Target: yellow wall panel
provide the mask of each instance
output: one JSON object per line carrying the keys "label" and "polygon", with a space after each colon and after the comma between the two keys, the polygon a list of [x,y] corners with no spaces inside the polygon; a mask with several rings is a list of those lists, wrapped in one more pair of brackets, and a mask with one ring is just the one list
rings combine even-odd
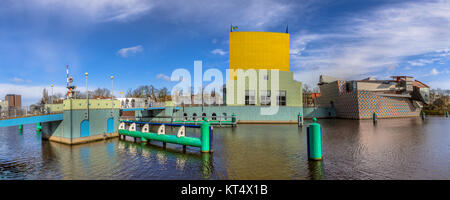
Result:
{"label": "yellow wall panel", "polygon": [[244,69],[278,69],[281,71],[289,71],[289,33],[261,32],[230,32],[229,47],[229,62],[231,70]]}

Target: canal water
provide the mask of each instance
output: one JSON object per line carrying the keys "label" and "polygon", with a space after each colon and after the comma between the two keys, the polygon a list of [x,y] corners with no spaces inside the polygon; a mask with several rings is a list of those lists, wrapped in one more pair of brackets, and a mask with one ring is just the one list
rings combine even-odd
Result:
{"label": "canal water", "polygon": [[[168,144],[164,151],[160,142],[154,141],[147,145],[136,144],[130,137],[125,141],[118,138],[70,147],[66,145],[41,140],[40,135],[36,135],[34,125],[25,125],[23,134],[19,134],[16,127],[0,128],[0,179],[284,179],[446,179],[450,179],[450,119],[443,117],[429,117],[423,122],[420,118],[380,119],[376,125],[369,120],[318,119],[323,129],[323,147],[324,161],[307,161],[306,134],[305,128],[299,128],[295,125],[260,125],[240,124],[235,128],[214,128],[213,154],[201,154],[198,148],[190,147],[183,154],[181,146]],[[187,135],[199,137],[199,133],[187,128]],[[311,121],[306,121],[306,125]]]}

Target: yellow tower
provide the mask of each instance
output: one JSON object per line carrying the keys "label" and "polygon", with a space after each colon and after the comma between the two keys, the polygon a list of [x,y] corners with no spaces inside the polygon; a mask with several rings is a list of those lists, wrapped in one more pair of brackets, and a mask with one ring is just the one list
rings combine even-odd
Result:
{"label": "yellow tower", "polygon": [[[289,33],[263,32],[230,32],[229,47],[229,62],[230,70],[245,69],[243,70],[252,69],[258,70],[261,69],[277,69],[281,71],[289,71],[289,51],[290,37]],[[230,79],[232,77],[236,78],[234,74],[230,74]]]}

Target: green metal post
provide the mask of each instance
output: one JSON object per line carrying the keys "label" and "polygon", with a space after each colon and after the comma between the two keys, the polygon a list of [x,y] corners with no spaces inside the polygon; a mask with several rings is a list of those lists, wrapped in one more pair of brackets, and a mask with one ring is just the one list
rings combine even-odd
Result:
{"label": "green metal post", "polygon": [[445,115],[448,119],[448,111],[447,112],[446,110]]}
{"label": "green metal post", "polygon": [[201,151],[204,152],[210,152],[210,124],[208,122],[204,121],[201,125]]}
{"label": "green metal post", "polygon": [[311,160],[322,160],[322,143],[321,128],[320,124],[316,123],[317,119],[313,117],[313,123],[309,124],[309,126],[307,129],[307,141],[308,159]]}
{"label": "green metal post", "polygon": [[147,139],[145,137],[141,137],[141,142],[142,144],[146,144],[147,143]]}
{"label": "green metal post", "polygon": [[377,115],[374,111],[373,116],[373,123],[377,123]]}
{"label": "green metal post", "polygon": [[36,123],[36,132],[37,134],[41,133],[42,129],[42,127],[40,123],[38,123],[40,122]]}
{"label": "green metal post", "polygon": [[19,133],[22,133],[23,131],[23,125],[19,125],[18,128]]}
{"label": "green metal post", "polygon": [[425,114],[423,110],[421,112],[421,117],[423,121],[425,118]]}
{"label": "green metal post", "polygon": [[298,127],[304,126],[303,125],[303,118],[300,112],[298,115]]}
{"label": "green metal post", "polygon": [[234,127],[236,124],[236,116],[234,112],[232,115],[232,123]]}

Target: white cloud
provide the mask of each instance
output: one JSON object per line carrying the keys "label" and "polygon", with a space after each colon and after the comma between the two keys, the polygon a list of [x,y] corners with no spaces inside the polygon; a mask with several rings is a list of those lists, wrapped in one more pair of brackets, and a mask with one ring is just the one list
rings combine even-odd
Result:
{"label": "white cloud", "polygon": [[[292,49],[298,49],[301,55],[291,55],[291,67],[294,71],[296,79],[312,84],[316,84],[321,73],[347,79],[363,78],[385,70],[392,66],[403,62],[408,57],[434,53],[439,50],[445,49],[450,46],[450,34],[449,30],[450,20],[450,4],[446,1],[435,1],[433,2],[410,2],[380,7],[370,12],[360,13],[341,21],[345,25],[337,28],[335,35],[325,34],[318,34],[314,37],[308,36],[313,34],[297,33],[293,35]],[[412,64],[420,65],[432,60],[423,60],[419,62],[412,62]],[[310,40],[302,39],[302,34]]]}
{"label": "white cloud", "polygon": [[10,81],[17,83],[21,83],[25,82],[30,83],[33,81],[29,80],[25,80],[21,78],[15,77],[9,80],[12,80]]}
{"label": "white cloud", "polygon": [[171,81],[171,78],[169,76],[159,73],[161,74],[158,74],[157,77],[156,75],[157,79],[162,79],[166,81]]}
{"label": "white cloud", "polygon": [[446,79],[448,80],[444,80],[430,81],[428,84],[429,86],[434,89],[440,88],[443,89],[450,89],[450,80]]}
{"label": "white cloud", "polygon": [[410,65],[415,66],[424,66],[424,65],[433,63],[439,59],[418,59],[420,60],[408,61],[408,62]]}
{"label": "white cloud", "polygon": [[249,29],[250,30],[256,29],[263,30],[268,27],[281,24],[285,20],[291,18],[292,15],[301,16],[305,10],[311,10],[310,5],[316,2],[312,0],[304,0],[300,3],[296,2],[269,0],[250,0],[246,1],[234,0],[225,1],[219,0],[137,0],[70,0],[66,1],[54,0],[32,0],[28,1],[20,0],[16,0],[4,6],[6,10],[24,11],[41,16],[53,17],[55,15],[84,22],[88,21],[93,22],[104,22],[117,21],[122,22],[137,19],[146,15],[159,20],[177,24],[184,23],[200,23],[212,30],[218,30],[217,27],[221,27],[220,31],[223,31],[223,27],[231,24],[239,26],[239,30]]}
{"label": "white cloud", "polygon": [[210,52],[213,54],[218,54],[222,56],[226,54],[227,54],[227,52],[221,49],[215,49]]}
{"label": "white cloud", "polygon": [[[25,105],[29,105],[35,103],[37,103],[42,96],[42,92],[45,87],[49,92],[49,95],[51,90],[50,86],[41,86],[43,85],[37,86],[33,86],[17,84],[6,84],[0,83],[0,97],[4,97],[7,94],[18,94],[22,96],[22,103],[25,107]],[[61,93],[61,94],[65,94],[66,90],[67,89],[63,86],[54,86],[53,89],[54,94]]]}
{"label": "white cloud", "polygon": [[430,71],[430,75],[438,75],[440,72],[435,68],[434,68]]}
{"label": "white cloud", "polygon": [[123,48],[117,51],[119,52],[117,52],[120,56],[124,57],[128,57],[130,55],[135,54],[139,52],[142,52],[143,51],[143,47],[140,45],[131,47],[125,48]]}
{"label": "white cloud", "polygon": [[20,78],[15,77],[10,80],[16,83],[22,83],[24,80]]}
{"label": "white cloud", "polygon": [[17,2],[23,6],[32,6],[33,9],[45,11],[50,10],[64,15],[87,19],[89,19],[95,22],[114,21],[122,21],[138,17],[149,11],[153,6],[152,2],[148,0],[94,0],[96,1],[88,0],[64,1],[54,0],[35,0],[30,2]]}

